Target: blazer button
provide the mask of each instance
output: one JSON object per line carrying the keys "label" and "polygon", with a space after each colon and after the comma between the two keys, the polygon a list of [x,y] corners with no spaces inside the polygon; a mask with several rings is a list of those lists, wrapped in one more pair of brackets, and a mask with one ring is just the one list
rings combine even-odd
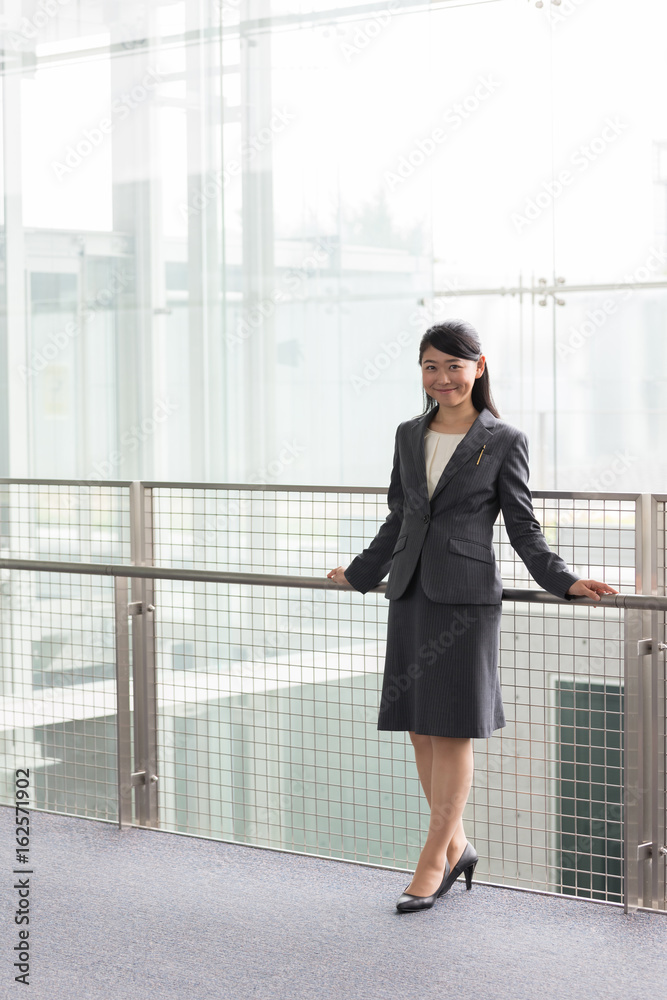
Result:
{"label": "blazer button", "polygon": [[424,523],[427,523],[429,521],[430,517],[430,515],[429,514],[425,514],[424,516],[423,514],[423,519]]}

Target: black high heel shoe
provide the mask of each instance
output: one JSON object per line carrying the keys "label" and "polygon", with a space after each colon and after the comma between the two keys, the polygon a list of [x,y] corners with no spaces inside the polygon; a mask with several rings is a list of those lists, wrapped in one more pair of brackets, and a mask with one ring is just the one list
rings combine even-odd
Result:
{"label": "black high heel shoe", "polygon": [[446,861],[444,876],[440,885],[434,893],[428,896],[419,896],[403,892],[396,904],[396,909],[400,912],[410,912],[432,907],[435,901],[445,890],[445,886],[450,875],[450,866],[448,861]]}
{"label": "black high heel shoe", "polygon": [[456,865],[452,868],[448,879],[444,881],[441,891],[443,895],[447,892],[456,879],[463,873],[465,873],[466,891],[471,889],[473,873],[479,859],[478,855],[473,846],[468,841]]}

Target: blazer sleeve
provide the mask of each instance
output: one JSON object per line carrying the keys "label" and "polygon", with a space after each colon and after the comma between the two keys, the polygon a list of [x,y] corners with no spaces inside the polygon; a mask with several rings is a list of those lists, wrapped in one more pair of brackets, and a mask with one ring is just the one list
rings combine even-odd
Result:
{"label": "blazer sleeve", "polygon": [[397,428],[393,461],[393,465],[387,497],[387,502],[390,512],[375,537],[361,553],[353,559],[345,571],[345,577],[352,587],[363,594],[377,586],[387,574],[391,566],[391,557],[402,525],[404,513],[404,496],[400,476],[400,466]]}
{"label": "blazer sleeve", "polygon": [[536,582],[545,590],[557,596],[571,600],[573,596],[566,593],[570,586],[580,578],[571,572],[563,559],[549,548],[533,509],[531,492],[528,487],[529,469],[529,457],[528,440],[525,434],[520,431],[510,446],[503,460],[498,476],[498,494],[504,522],[510,541]]}

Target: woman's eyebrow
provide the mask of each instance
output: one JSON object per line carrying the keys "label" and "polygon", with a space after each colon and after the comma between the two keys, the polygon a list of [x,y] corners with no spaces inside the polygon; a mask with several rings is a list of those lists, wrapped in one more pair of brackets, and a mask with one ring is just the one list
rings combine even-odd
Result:
{"label": "woman's eyebrow", "polygon": [[[438,363],[433,359],[423,359],[421,364],[428,363]],[[452,358],[447,362],[444,363],[448,363],[452,361],[459,361],[463,359],[457,358]]]}

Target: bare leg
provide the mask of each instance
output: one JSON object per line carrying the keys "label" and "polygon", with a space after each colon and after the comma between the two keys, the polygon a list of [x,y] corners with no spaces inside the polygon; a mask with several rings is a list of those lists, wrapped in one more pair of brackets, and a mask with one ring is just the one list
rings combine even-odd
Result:
{"label": "bare leg", "polygon": [[413,745],[417,769],[421,785],[429,806],[431,806],[431,781],[432,759],[433,755],[431,737],[427,735],[422,735],[409,731],[409,735]]}
{"label": "bare leg", "polygon": [[[414,895],[425,896],[431,895],[442,882],[446,858],[452,866],[457,862],[466,844],[466,837],[463,830],[462,815],[471,787],[474,766],[473,759],[472,739],[429,736],[431,743],[431,783],[429,804],[431,808],[431,818],[427,837],[411,882],[405,891]],[[417,762],[418,772],[423,786],[428,779],[428,755],[423,742],[424,738],[411,733]]]}
{"label": "bare leg", "polygon": [[[431,736],[419,734],[409,730],[409,735],[413,744],[417,769],[421,785],[429,807],[431,807],[431,785],[433,750]],[[447,852],[447,857],[451,868],[457,862],[467,842],[467,838],[464,829],[462,819],[460,818],[458,827],[451,839]]]}

